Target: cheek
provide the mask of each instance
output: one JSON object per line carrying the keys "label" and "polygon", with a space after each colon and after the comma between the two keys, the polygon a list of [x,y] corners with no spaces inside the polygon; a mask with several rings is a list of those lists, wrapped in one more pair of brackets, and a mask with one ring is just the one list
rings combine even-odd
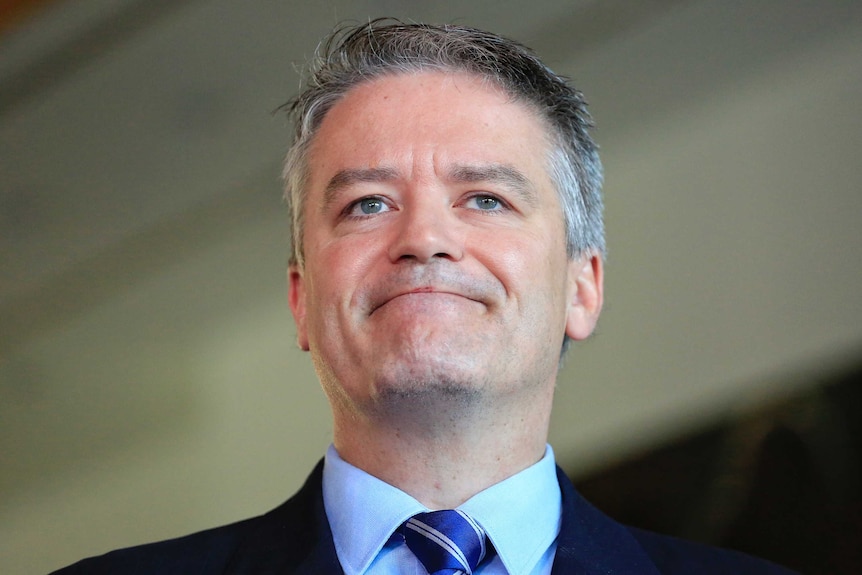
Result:
{"label": "cheek", "polygon": [[308,293],[309,311],[323,324],[324,329],[331,328],[341,315],[348,312],[354,295],[368,276],[371,263],[370,250],[361,248],[357,243],[343,241],[330,244],[323,249],[315,249],[312,258],[307,258]]}
{"label": "cheek", "polygon": [[[565,328],[566,309],[567,259],[564,248],[546,239],[522,237],[518,241],[492,244],[498,249],[488,254],[487,265],[502,283],[513,306],[509,311],[516,316],[510,318],[512,329],[520,334],[530,338],[540,350],[551,347],[561,338]],[[559,329],[549,328],[556,325]]]}
{"label": "cheek", "polygon": [[509,292],[531,292],[536,295],[549,290],[556,291],[558,287],[564,285],[567,259],[564,246],[544,234],[526,234],[510,238],[497,234],[496,236],[483,238],[476,243],[481,247],[485,264],[503,283]]}

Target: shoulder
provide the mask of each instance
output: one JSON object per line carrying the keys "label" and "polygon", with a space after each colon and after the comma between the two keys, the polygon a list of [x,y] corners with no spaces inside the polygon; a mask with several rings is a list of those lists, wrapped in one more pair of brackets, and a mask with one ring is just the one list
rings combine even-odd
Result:
{"label": "shoulder", "polygon": [[100,556],[86,559],[58,571],[54,575],[66,575],[151,574],[205,573],[206,566],[224,565],[247,533],[262,519],[259,517],[177,538],[116,550]]}
{"label": "shoulder", "polygon": [[566,565],[569,571],[561,568],[558,573],[571,572],[588,564],[592,573],[632,573],[658,575],[793,575],[793,572],[772,563],[740,553],[654,533],[619,523],[592,505],[580,495],[562,471],[557,470],[563,500],[562,519],[555,564]]}
{"label": "shoulder", "polygon": [[661,573],[669,574],[682,574],[697,573],[701,575],[794,575],[794,572],[768,561],[737,552],[663,535],[628,526],[629,531],[639,544],[650,557]]}
{"label": "shoulder", "polygon": [[264,515],[172,539],[116,550],[103,555],[86,559],[55,572],[51,575],[202,575],[228,572],[236,566],[250,562],[265,563],[278,562],[283,565],[300,564],[328,528],[323,512],[320,485],[321,467],[320,463],[297,494],[275,509]]}

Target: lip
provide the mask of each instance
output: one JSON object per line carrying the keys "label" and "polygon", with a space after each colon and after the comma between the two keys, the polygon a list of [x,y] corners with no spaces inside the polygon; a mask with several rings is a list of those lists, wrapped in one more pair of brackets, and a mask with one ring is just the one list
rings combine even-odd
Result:
{"label": "lip", "polygon": [[373,314],[380,308],[397,299],[405,296],[418,295],[435,295],[459,297],[471,301],[479,303],[485,303],[479,300],[462,293],[448,289],[442,289],[431,286],[424,286],[403,290],[398,290],[384,298],[372,307],[369,315]]}
{"label": "lip", "polygon": [[356,294],[356,308],[362,310],[364,317],[372,315],[379,309],[392,301],[405,296],[421,296],[432,297],[436,294],[446,297],[457,297],[490,308],[505,297],[505,290],[499,281],[489,274],[478,272],[471,273],[462,267],[453,265],[441,261],[426,265],[400,266],[387,270],[384,275],[370,279]]}

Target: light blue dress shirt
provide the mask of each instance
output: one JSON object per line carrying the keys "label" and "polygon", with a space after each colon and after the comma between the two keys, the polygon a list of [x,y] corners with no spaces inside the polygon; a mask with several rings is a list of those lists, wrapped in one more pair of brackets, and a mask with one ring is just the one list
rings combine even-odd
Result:
{"label": "light blue dress shirt", "polygon": [[[323,493],[325,510],[331,527],[336,552],[346,575],[374,574],[425,575],[426,571],[400,538],[390,538],[397,528],[412,515],[429,510],[408,494],[372,476],[342,459],[331,445],[326,454],[323,476]],[[551,571],[561,519],[561,496],[557,478],[553,451],[548,444],[544,457],[534,465],[477,494],[459,507],[477,521],[485,530],[498,554],[475,571],[475,575],[548,575]]]}

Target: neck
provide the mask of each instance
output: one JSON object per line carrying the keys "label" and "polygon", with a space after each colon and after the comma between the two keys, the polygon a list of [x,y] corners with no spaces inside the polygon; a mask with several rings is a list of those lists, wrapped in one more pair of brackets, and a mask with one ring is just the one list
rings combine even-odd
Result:
{"label": "neck", "polygon": [[[525,409],[510,409],[477,405],[472,408],[461,406],[458,411],[428,409],[427,402],[412,402],[410,408],[395,410],[342,411],[335,408],[334,443],[343,460],[408,493],[431,510],[454,508],[481,491],[515,474],[540,460],[544,454],[547,437],[553,388],[540,391],[535,389]],[[428,413],[443,413],[440,417],[431,418]]]}

